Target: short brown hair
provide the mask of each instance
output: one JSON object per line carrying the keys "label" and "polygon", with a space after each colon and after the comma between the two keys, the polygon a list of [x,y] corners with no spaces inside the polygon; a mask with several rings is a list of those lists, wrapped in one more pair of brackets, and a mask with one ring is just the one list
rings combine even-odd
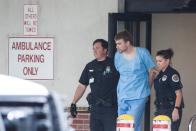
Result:
{"label": "short brown hair", "polygon": [[114,39],[116,40],[123,39],[125,42],[130,41],[131,45],[133,41],[132,36],[132,34],[126,30],[125,30],[123,31],[122,31],[116,34],[115,38]]}
{"label": "short brown hair", "polygon": [[98,42],[100,42],[102,47],[103,47],[103,48],[108,50],[108,42],[106,40],[102,39],[97,39],[93,41],[93,45]]}

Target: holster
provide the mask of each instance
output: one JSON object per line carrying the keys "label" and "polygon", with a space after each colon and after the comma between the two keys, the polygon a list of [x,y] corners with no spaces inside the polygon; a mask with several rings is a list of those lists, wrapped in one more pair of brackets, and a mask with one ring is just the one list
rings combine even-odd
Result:
{"label": "holster", "polygon": [[92,105],[93,103],[93,98],[92,93],[89,93],[86,98],[87,101],[89,105]]}
{"label": "holster", "polygon": [[169,98],[165,98],[161,100],[156,100],[155,103],[156,107],[159,108],[173,108],[175,105],[175,98],[171,97],[167,97]]}

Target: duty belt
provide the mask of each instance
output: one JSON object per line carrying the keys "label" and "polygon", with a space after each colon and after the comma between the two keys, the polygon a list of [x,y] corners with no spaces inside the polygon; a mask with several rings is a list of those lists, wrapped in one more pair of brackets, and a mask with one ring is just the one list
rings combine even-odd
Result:
{"label": "duty belt", "polygon": [[174,107],[175,105],[175,101],[155,101],[155,106],[156,104],[157,108],[163,108]]}
{"label": "duty belt", "polygon": [[111,103],[111,102],[98,97],[94,95],[91,94],[93,93],[89,93],[87,97],[87,100],[90,106],[94,106],[105,107],[115,107],[115,104]]}

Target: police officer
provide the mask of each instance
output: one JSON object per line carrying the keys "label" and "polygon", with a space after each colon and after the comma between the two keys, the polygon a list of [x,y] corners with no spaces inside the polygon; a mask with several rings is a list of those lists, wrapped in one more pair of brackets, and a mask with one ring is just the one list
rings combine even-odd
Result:
{"label": "police officer", "polygon": [[156,61],[158,70],[160,70],[159,74],[157,76],[154,81],[154,86],[156,94],[156,101],[155,99],[156,110],[155,115],[166,115],[170,117],[172,122],[171,127],[171,131],[178,131],[180,125],[182,114],[182,109],[184,105],[183,102],[182,87],[183,87],[181,82],[180,75],[175,69],[170,66],[171,60],[174,54],[172,49],[168,49],[164,50],[161,50],[157,52],[156,57]]}
{"label": "police officer", "polygon": [[78,101],[83,95],[85,91],[87,86],[90,85],[91,91],[90,96],[89,94],[87,98],[91,108],[90,111],[91,115],[90,116],[90,130],[93,131],[115,131],[116,129],[117,107],[117,100],[116,89],[119,77],[119,75],[114,66],[113,60],[108,57],[107,56],[108,46],[108,42],[103,39],[96,39],[93,43],[93,50],[95,58],[95,59],[87,64],[83,71],[79,80],[79,84],[76,90],[71,106],[71,114],[74,118],[77,115],[76,104]]}

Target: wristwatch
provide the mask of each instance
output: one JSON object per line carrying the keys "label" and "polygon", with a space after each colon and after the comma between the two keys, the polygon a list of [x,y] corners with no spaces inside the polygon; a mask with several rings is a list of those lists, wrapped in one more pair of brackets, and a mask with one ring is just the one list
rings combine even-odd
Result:
{"label": "wristwatch", "polygon": [[177,106],[173,107],[178,110],[181,108]]}

